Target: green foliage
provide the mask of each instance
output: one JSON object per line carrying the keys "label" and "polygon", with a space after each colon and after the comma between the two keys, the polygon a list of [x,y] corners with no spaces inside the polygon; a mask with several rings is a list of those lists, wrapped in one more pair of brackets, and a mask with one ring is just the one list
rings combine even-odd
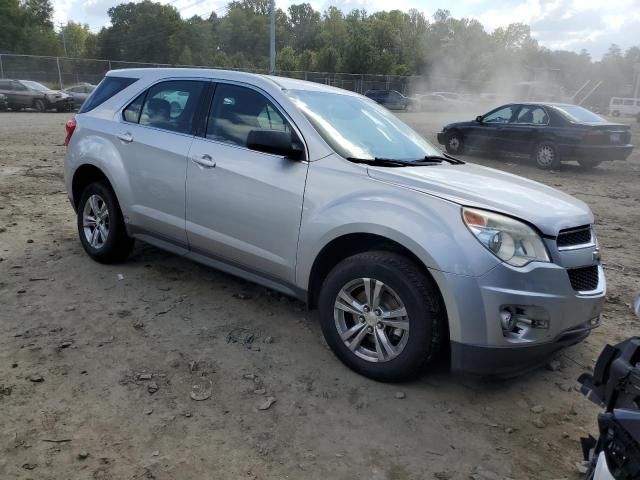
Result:
{"label": "green foliage", "polygon": [[[438,10],[430,19],[415,8],[406,12],[394,10],[369,13],[364,10],[354,10],[346,14],[332,5],[322,12],[316,11],[309,3],[293,4],[285,11],[276,9],[276,34],[277,68],[281,70],[295,70],[396,75],[424,75],[432,88],[499,92],[508,86],[552,80],[566,95],[574,92],[588,80],[603,80],[602,92],[618,93],[628,89],[640,59],[640,46],[624,51],[614,44],[600,62],[593,62],[588,52],[552,51],[542,47],[532,38],[529,26],[519,23],[501,27],[489,34],[477,20],[452,17],[448,10]],[[173,4],[160,4],[149,0],[120,4],[108,10],[111,23],[95,35],[86,26],[71,22],[56,34],[51,19],[51,0],[0,0],[0,52],[62,55],[65,43],[68,56],[169,64],[185,64],[267,70],[269,62],[270,0],[235,0],[228,4],[224,13],[183,19]]]}

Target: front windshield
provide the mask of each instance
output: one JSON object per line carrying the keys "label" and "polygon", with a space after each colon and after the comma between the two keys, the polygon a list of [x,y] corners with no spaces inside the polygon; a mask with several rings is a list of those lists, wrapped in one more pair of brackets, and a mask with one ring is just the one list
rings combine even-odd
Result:
{"label": "front windshield", "polygon": [[574,122],[607,122],[602,117],[582,107],[573,105],[556,106],[556,108],[562,113],[570,120]]}
{"label": "front windshield", "polygon": [[336,93],[298,90],[289,90],[288,94],[327,143],[340,155],[346,158],[371,159],[380,158],[410,161],[424,160],[425,156],[441,155],[442,153],[389,111],[370,100],[363,97]]}
{"label": "front windshield", "polygon": [[22,81],[23,84],[31,89],[43,92],[48,92],[51,90],[50,89],[43,85],[37,82],[33,81]]}

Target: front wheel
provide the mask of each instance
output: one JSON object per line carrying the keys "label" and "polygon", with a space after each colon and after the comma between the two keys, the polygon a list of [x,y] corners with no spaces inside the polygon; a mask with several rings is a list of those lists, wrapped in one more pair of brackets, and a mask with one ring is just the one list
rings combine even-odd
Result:
{"label": "front wheel", "polygon": [[43,99],[37,99],[33,101],[33,106],[36,111],[41,113],[46,111],[46,105]]}
{"label": "front wheel", "polygon": [[534,148],[533,157],[539,169],[548,170],[557,169],[560,164],[560,159],[554,144],[550,142],[541,142]]}
{"label": "front wheel", "polygon": [[462,135],[458,132],[452,132],[446,136],[445,147],[448,153],[454,155],[458,154],[462,154],[464,150],[464,143]]}
{"label": "front wheel", "polygon": [[87,186],[81,196],[77,211],[77,226],[82,245],[87,254],[97,262],[109,264],[123,261],[131,251],[134,241],[127,234],[122,213],[115,195],[111,188],[102,182],[96,182]]}
{"label": "front wheel", "polygon": [[411,261],[399,254],[381,251],[372,251],[355,255],[340,262],[329,274],[323,283],[319,298],[319,311],[322,330],[328,344],[341,361],[358,373],[378,381],[400,381],[416,376],[437,353],[442,342],[443,308],[438,288],[432,278],[423,272]]}

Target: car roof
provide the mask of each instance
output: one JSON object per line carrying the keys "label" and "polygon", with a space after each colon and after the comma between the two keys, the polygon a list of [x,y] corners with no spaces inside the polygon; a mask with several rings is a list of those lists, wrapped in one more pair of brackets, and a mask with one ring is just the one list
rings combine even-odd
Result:
{"label": "car roof", "polygon": [[176,77],[196,77],[244,82],[260,87],[267,88],[275,87],[284,90],[294,90],[324,92],[355,96],[360,96],[357,93],[319,83],[285,77],[274,76],[240,71],[235,71],[220,69],[194,68],[139,68],[135,69],[126,69],[114,70],[107,72],[107,76],[118,77],[132,77],[149,79],[158,79]]}

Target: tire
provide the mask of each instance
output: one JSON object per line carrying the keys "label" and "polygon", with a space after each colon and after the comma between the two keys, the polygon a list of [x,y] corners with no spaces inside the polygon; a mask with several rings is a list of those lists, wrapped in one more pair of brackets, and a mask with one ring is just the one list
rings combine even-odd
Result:
{"label": "tire", "polygon": [[41,113],[46,111],[46,105],[43,99],[35,99],[33,103],[33,107],[36,111]]}
{"label": "tire", "polygon": [[[77,225],[79,237],[85,252],[95,261],[106,264],[117,263],[125,260],[133,248],[134,240],[127,235],[123,217],[116,196],[110,187],[102,182],[95,182],[88,185],[81,195],[77,210]],[[94,220],[87,220],[97,218],[96,210],[102,213],[101,218],[98,222],[98,229]],[[106,215],[103,213],[106,206]]]}
{"label": "tire", "polygon": [[[319,314],[322,331],[329,346],[343,363],[356,372],[375,380],[389,382],[401,381],[417,376],[438,353],[444,336],[442,326],[446,318],[439,291],[433,279],[425,274],[411,261],[399,254],[382,251],[371,251],[349,257],[334,267],[324,280],[318,300]],[[374,308],[376,302],[367,301],[365,279],[369,280],[369,290],[373,298],[376,291],[376,285],[380,285],[379,308]],[[342,299],[347,293],[355,302],[349,308]]]}
{"label": "tire", "polygon": [[614,117],[618,117],[620,116],[620,112],[618,111],[614,111],[610,114]]}
{"label": "tire", "polygon": [[538,168],[545,170],[550,170],[557,169],[560,165],[560,159],[555,145],[551,142],[547,141],[543,141],[535,146],[532,156]]}
{"label": "tire", "polygon": [[600,160],[586,159],[579,159],[578,162],[582,168],[586,170],[590,170],[598,166],[601,162]]}
{"label": "tire", "polygon": [[446,141],[445,145],[446,151],[450,154],[455,155],[464,153],[464,142],[462,134],[458,132],[452,132],[446,136]]}

